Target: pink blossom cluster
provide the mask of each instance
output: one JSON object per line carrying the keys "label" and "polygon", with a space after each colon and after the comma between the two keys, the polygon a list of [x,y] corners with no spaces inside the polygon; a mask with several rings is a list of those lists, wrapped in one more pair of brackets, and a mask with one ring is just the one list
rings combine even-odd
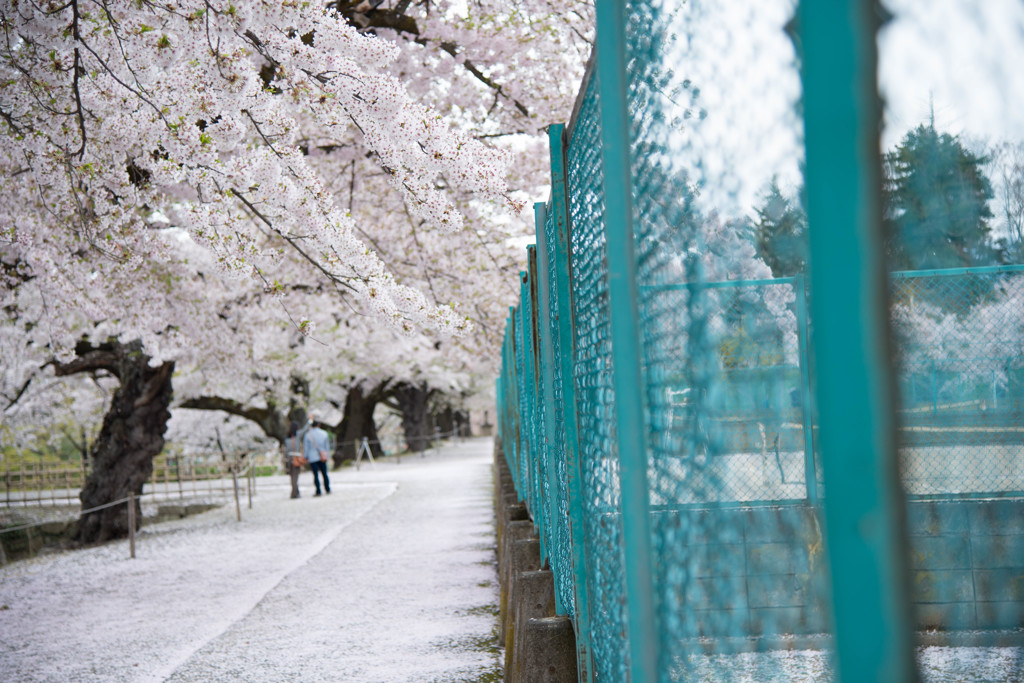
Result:
{"label": "pink blossom cluster", "polygon": [[0,306],[4,307],[0,398],[10,398],[48,357],[69,358],[80,337],[141,339],[154,362],[177,360],[176,395],[182,398],[217,388],[242,400],[284,400],[292,373],[311,378],[314,397],[336,393],[340,377],[366,382],[387,373],[466,396],[491,393],[504,322],[525,254],[521,240],[532,232],[532,212],[516,212],[547,195],[547,124],[567,120],[592,40],[592,3],[577,0],[409,4],[394,26],[373,17],[397,4],[366,5],[343,16],[309,3],[277,2],[79,0],[65,3],[0,3],[0,172],[4,192],[0,215]]}

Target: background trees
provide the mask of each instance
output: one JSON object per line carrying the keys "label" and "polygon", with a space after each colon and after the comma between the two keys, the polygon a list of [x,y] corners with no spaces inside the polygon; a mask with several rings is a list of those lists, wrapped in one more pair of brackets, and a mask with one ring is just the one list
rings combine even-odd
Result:
{"label": "background trees", "polygon": [[[921,124],[906,134],[898,146],[884,156],[883,175],[884,226],[891,270],[918,270],[995,265],[1006,262],[1020,262],[1024,220],[1024,158],[1018,145],[1002,143],[993,146],[988,157],[971,151],[957,136],[937,131],[932,124]],[[769,264],[775,277],[792,276],[806,268],[806,220],[798,194],[787,196],[774,180],[766,187],[762,205],[755,209],[754,241],[759,255]],[[1000,213],[1002,233],[998,238],[993,232],[994,207]],[[991,171],[997,193],[986,171]]]}
{"label": "background trees", "polygon": [[997,207],[996,214],[1001,216],[1005,223],[1005,234],[1000,241],[1000,247],[1010,263],[1024,263],[1024,143],[1001,142],[992,147],[989,156],[990,162],[988,168],[993,182]]}
{"label": "background trees", "polygon": [[779,187],[777,181],[773,178],[766,191],[762,206],[756,209],[757,220],[754,229],[754,236],[757,252],[770,268],[774,277],[792,277],[805,271],[807,260],[807,219],[799,196],[787,197]]}
{"label": "background trees", "polygon": [[994,197],[991,185],[983,170],[985,159],[968,151],[957,137],[936,131],[933,125],[920,125],[905,135],[900,144],[885,158],[886,188],[885,225],[890,266],[893,270],[913,270],[994,265],[1001,260],[999,251],[992,242],[989,219],[993,216],[988,203]]}

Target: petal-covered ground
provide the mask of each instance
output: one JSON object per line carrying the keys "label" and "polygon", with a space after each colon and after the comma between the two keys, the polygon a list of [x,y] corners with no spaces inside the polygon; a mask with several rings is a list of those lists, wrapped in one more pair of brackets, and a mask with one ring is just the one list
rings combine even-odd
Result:
{"label": "petal-covered ground", "polygon": [[242,522],[238,522],[233,504],[190,518],[147,526],[136,540],[136,559],[130,559],[126,541],[14,563],[0,569],[0,670],[5,681],[313,681],[404,682],[497,680],[501,659],[495,641],[498,592],[495,573],[491,439],[474,439],[420,455],[331,472],[332,494],[313,498],[312,474],[302,473],[302,498],[291,501],[286,477],[260,478],[251,510],[242,504]]}

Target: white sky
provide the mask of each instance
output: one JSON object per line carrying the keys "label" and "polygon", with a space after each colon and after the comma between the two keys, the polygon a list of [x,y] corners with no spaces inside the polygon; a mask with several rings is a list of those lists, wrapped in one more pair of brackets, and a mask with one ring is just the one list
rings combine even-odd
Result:
{"label": "white sky", "polygon": [[[769,180],[776,175],[785,191],[801,184],[802,124],[795,111],[801,90],[793,46],[782,29],[794,13],[795,0],[692,0],[683,5],[672,25],[678,43],[670,51],[676,85],[686,78],[701,90],[697,98],[678,97],[668,116],[670,121],[687,109],[706,112],[706,120],[682,119],[672,142],[676,163],[693,180],[701,180],[703,209],[727,216],[752,215]],[[1016,0],[884,0],[895,18],[879,35],[879,81],[885,104],[882,149],[892,149],[908,130],[928,120],[932,101],[938,130],[963,135],[966,143],[1024,140],[1024,2]],[[677,6],[679,0],[666,0],[666,5]]]}
{"label": "white sky", "polygon": [[252,511],[243,506],[241,523],[236,522],[234,505],[178,521],[149,526],[137,540],[137,559],[130,560],[127,541],[0,566],[0,677],[7,683],[18,681],[351,681],[356,682],[463,681],[497,669],[497,656],[473,645],[491,638],[497,599],[493,546],[492,440],[476,439],[423,457],[413,456],[331,473],[333,495],[314,498],[310,472],[302,473],[300,500],[290,500],[286,476],[259,480]]}
{"label": "white sky", "polygon": [[881,90],[886,101],[883,149],[894,147],[906,131],[928,120],[931,101],[934,105],[936,127],[941,131],[994,141],[1001,140],[1024,141],[1024,2],[1015,0],[885,0],[883,4],[896,17],[879,35],[879,77]]}

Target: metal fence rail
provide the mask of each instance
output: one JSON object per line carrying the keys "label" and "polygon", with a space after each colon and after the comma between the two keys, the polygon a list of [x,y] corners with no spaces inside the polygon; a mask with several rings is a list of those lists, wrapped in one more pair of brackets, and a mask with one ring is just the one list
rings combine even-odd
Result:
{"label": "metal fence rail", "polygon": [[[595,681],[665,681],[916,680],[916,644],[1023,645],[1024,595],[999,587],[1024,573],[1024,562],[1011,551],[1024,543],[1024,440],[1024,265],[886,274],[876,215],[864,210],[879,203],[878,165],[863,150],[878,145],[872,56],[875,34],[865,3],[801,3],[802,58],[816,67],[803,74],[811,279],[727,271],[740,244],[718,244],[723,221],[706,205],[715,151],[693,138],[701,123],[679,123],[677,101],[697,97],[695,85],[678,77],[667,39],[685,11],[668,2],[599,3],[597,44],[568,127],[550,127],[552,198],[535,207],[537,246],[528,248],[519,304],[509,311],[498,384],[498,434],[518,491],[540,532],[542,559],[554,573],[557,611],[573,621],[582,676]],[[950,658],[920,669],[960,680],[982,680]],[[692,40],[699,32],[708,4],[697,2],[683,32]],[[1019,648],[1007,676],[1024,676]],[[710,140],[726,134],[709,123]]]}

